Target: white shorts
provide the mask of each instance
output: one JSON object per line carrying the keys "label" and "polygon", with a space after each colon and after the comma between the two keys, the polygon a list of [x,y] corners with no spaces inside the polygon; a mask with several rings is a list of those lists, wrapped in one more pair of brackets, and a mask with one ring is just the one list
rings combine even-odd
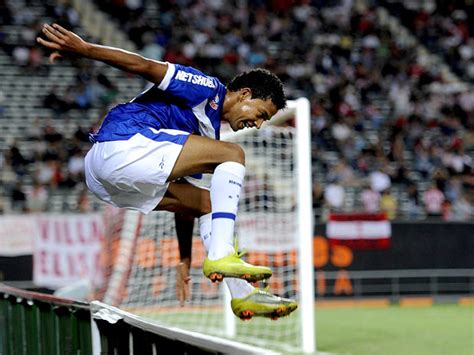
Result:
{"label": "white shorts", "polygon": [[145,214],[151,212],[159,204],[166,192],[169,184],[167,180],[174,166],[189,133],[183,131],[168,129],[157,130],[150,128],[150,138],[138,133],[126,141],[96,142],[85,157],[85,177],[88,188],[100,199],[117,207],[137,210]]}

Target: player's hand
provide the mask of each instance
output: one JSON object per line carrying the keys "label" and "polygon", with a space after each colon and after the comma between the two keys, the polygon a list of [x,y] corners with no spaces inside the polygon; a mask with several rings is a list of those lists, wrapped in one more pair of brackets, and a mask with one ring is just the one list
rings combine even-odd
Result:
{"label": "player's hand", "polygon": [[176,268],[176,291],[177,297],[180,303],[180,306],[184,306],[185,301],[187,301],[190,297],[190,281],[191,279],[189,274],[190,266],[190,260],[186,259],[179,263]]}
{"label": "player's hand", "polygon": [[47,40],[37,37],[37,42],[46,47],[55,51],[49,56],[49,60],[52,64],[56,58],[62,57],[61,51],[83,55],[87,52],[88,43],[74,33],[57,24],[50,25],[45,23],[42,28],[42,32],[47,38]]}

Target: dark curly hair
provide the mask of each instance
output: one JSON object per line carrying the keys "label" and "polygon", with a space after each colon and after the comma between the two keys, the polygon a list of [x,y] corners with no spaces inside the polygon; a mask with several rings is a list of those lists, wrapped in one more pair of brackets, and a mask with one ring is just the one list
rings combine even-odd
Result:
{"label": "dark curly hair", "polygon": [[265,100],[270,99],[278,110],[286,107],[286,98],[281,80],[276,75],[265,69],[258,68],[240,74],[234,77],[227,85],[227,89],[234,92],[239,90],[242,88],[250,88],[252,93],[252,98]]}

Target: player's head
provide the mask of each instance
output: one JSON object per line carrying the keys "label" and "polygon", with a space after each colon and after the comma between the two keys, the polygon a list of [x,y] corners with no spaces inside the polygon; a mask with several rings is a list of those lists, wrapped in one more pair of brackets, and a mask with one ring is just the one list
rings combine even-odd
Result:
{"label": "player's head", "polygon": [[223,119],[228,121],[234,131],[248,127],[255,127],[260,128],[263,122],[270,119],[278,110],[286,107],[286,99],[283,88],[283,84],[278,77],[269,71],[264,69],[256,69],[240,74],[233,78],[227,86],[227,93],[223,111]]}

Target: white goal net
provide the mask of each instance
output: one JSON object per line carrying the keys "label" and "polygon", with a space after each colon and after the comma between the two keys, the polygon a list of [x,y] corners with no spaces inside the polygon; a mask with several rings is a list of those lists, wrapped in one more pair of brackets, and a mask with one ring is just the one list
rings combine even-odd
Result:
{"label": "white goal net", "polygon": [[223,134],[223,139],[240,144],[245,149],[247,172],[236,222],[236,233],[239,243],[239,249],[247,251],[246,260],[252,263],[271,267],[274,275],[267,281],[271,292],[280,296],[297,299],[300,308],[288,317],[275,321],[257,318],[244,322],[235,317],[230,310],[230,299],[224,284],[213,284],[202,275],[202,264],[205,257],[205,251],[198,234],[197,221],[193,241],[191,273],[192,280],[191,297],[184,307],[180,307],[175,290],[175,268],[179,261],[179,251],[175,228],[174,214],[166,212],[154,212],[146,216],[130,211],[108,211],[104,266],[106,275],[106,287],[98,294],[104,302],[124,310],[153,319],[160,324],[218,336],[233,338],[239,341],[285,352],[311,352],[315,350],[314,330],[312,243],[311,179],[309,125],[309,103],[305,98],[289,102],[289,108],[259,130],[250,129],[235,133]]}

